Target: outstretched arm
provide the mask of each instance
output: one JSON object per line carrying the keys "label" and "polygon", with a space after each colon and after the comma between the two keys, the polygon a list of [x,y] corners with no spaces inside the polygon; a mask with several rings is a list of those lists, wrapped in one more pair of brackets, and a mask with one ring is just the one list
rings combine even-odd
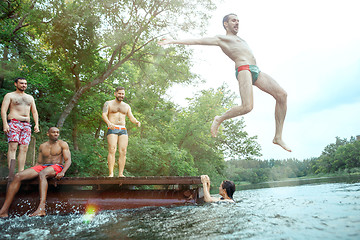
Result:
{"label": "outstretched arm", "polygon": [[215,198],[211,197],[210,192],[210,177],[209,179],[208,175],[201,175],[201,181],[203,185],[204,199],[205,202],[216,202],[220,200],[219,198]]}
{"label": "outstretched arm", "polygon": [[160,45],[174,44],[191,45],[210,45],[219,46],[220,39],[216,36],[214,37],[210,37],[195,39],[191,39],[175,40],[171,38],[162,39],[162,40],[157,43]]}

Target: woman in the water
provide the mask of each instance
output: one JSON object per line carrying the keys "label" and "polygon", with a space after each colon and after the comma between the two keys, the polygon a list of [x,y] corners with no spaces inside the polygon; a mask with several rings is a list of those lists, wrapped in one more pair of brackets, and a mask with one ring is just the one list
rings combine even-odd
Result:
{"label": "woman in the water", "polygon": [[205,202],[216,202],[221,201],[234,202],[233,198],[233,194],[235,191],[235,186],[234,182],[228,180],[224,180],[220,185],[219,189],[219,193],[222,197],[221,198],[211,197],[210,192],[210,178],[206,175],[202,175],[201,177],[201,181],[203,185],[204,199]]}

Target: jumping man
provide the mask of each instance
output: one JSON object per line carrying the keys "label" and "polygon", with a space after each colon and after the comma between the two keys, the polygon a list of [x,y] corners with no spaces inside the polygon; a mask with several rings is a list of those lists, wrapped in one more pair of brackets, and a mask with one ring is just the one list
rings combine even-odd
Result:
{"label": "jumping man", "polygon": [[253,108],[253,90],[252,85],[254,85],[263,91],[273,96],[276,100],[275,113],[275,124],[276,122],[275,136],[272,143],[279,145],[287,151],[291,152],[291,150],[285,143],[282,138],[282,131],[287,109],[287,94],[274,79],[265,73],[260,71],[256,64],[255,58],[247,43],[244,40],[237,36],[239,23],[239,20],[236,14],[228,14],[223,19],[223,26],[226,31],[226,35],[219,35],[212,37],[197,39],[190,39],[180,40],[166,39],[159,42],[160,45],[172,44],[195,45],[208,45],[219,46],[228,57],[234,61],[236,77],[238,81],[242,105],[231,108],[221,116],[215,116],[211,128],[211,133],[213,137],[216,137],[220,124],[225,120],[249,113]]}

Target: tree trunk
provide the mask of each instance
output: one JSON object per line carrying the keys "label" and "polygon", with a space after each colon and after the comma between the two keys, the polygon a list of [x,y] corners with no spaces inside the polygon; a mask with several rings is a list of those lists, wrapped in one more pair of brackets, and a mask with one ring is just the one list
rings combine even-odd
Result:
{"label": "tree trunk", "polygon": [[3,88],[4,84],[5,76],[6,65],[8,60],[8,54],[9,50],[7,46],[4,47],[2,62],[3,61],[1,65],[2,72],[1,70],[0,75],[0,88]]}

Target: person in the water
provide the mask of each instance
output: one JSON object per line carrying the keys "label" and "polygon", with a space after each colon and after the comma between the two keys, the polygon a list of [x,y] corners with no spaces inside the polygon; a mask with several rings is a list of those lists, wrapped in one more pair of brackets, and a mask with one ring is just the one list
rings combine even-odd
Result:
{"label": "person in the water", "polygon": [[31,179],[38,177],[39,181],[40,202],[36,211],[28,216],[46,216],[46,210],[45,212],[48,183],[47,179],[54,177],[59,180],[64,176],[71,164],[71,155],[68,144],[64,141],[58,139],[59,135],[59,129],[55,127],[51,127],[48,131],[47,136],[48,134],[49,140],[39,146],[39,152],[38,163],[33,167],[24,170],[16,174],[13,180],[9,186],[7,192],[4,203],[0,211],[0,218],[7,218],[9,208],[13,200],[21,185],[21,181]]}
{"label": "person in the water", "polygon": [[224,201],[231,202],[235,202],[233,199],[233,195],[235,191],[235,186],[234,182],[228,180],[224,180],[220,185],[219,190],[219,194],[223,197],[219,198],[213,197],[210,194],[210,179],[208,175],[202,175],[201,177],[201,181],[203,185],[204,199],[205,202],[215,202]]}

